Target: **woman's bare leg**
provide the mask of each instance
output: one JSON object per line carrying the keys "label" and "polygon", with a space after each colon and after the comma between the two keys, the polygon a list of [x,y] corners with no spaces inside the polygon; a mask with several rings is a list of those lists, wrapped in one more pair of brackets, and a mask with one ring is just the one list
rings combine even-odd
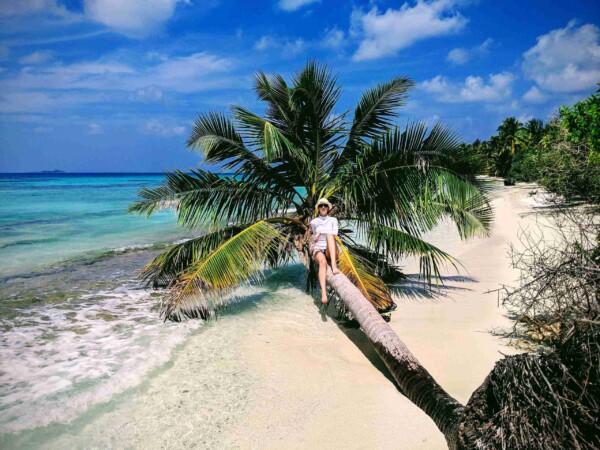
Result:
{"label": "woman's bare leg", "polygon": [[337,265],[337,246],[333,235],[327,235],[327,252],[331,262],[332,271],[334,275],[339,274],[339,271]]}
{"label": "woman's bare leg", "polygon": [[319,267],[318,277],[321,288],[321,300],[324,304],[328,302],[327,296],[326,285],[327,261],[325,255],[321,251],[317,251],[314,255],[314,260],[318,263]]}

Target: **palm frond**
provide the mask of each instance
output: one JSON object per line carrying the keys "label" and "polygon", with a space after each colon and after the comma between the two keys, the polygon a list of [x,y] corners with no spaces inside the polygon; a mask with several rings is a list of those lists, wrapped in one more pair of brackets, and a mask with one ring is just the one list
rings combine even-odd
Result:
{"label": "palm frond", "polygon": [[263,118],[240,106],[232,106],[232,114],[244,136],[256,149],[264,155],[264,160],[268,163],[275,163],[274,169],[296,186],[304,186],[308,174],[308,168],[310,161],[307,154],[302,147],[295,144],[279,130],[275,124]]}
{"label": "palm frond", "polygon": [[210,164],[223,163],[224,169],[231,169],[249,160],[260,163],[260,158],[249,150],[245,145],[242,138],[236,130],[232,121],[227,118],[224,114],[215,112],[210,112],[200,115],[196,118],[186,145],[192,149],[200,150],[203,154],[205,158],[205,162]]}
{"label": "palm frond", "polygon": [[444,153],[455,148],[459,142],[455,133],[450,128],[437,124],[429,132],[423,122],[413,122],[402,131],[397,128],[388,131],[379,139],[362,148],[354,165],[330,182],[337,189],[336,194],[344,203],[350,215],[407,231],[416,236],[432,229],[442,217],[449,213],[456,220],[462,237],[486,233],[491,219],[491,211],[484,189],[471,177],[455,174],[444,166]]}
{"label": "palm frond", "polygon": [[202,152],[207,164],[220,164],[221,170],[233,170],[238,174],[243,175],[245,179],[266,185],[278,185],[280,189],[288,188],[288,192],[291,192],[290,186],[295,185],[292,181],[279,171],[269,165],[267,161],[256,154],[246,146],[241,135],[237,131],[233,122],[221,113],[210,112],[197,117],[187,143],[188,147]]}
{"label": "palm frond", "polygon": [[430,285],[432,281],[432,277],[440,278],[440,267],[445,263],[449,263],[453,265],[456,270],[458,261],[447,253],[431,244],[402,230],[386,226],[378,225],[373,225],[370,229],[368,234],[371,248],[377,253],[389,260],[398,260],[407,256],[415,256],[419,258],[420,264],[420,274]]}
{"label": "palm frond", "polygon": [[167,318],[180,318],[188,313],[193,315],[196,310],[204,311],[208,315],[228,300],[222,295],[245,281],[259,280],[262,272],[271,253],[278,250],[281,242],[284,238],[274,227],[265,221],[261,220],[243,229],[225,240],[217,247],[207,255],[190,265],[185,271],[180,274],[179,278],[163,301],[163,315]]}
{"label": "palm frond", "polygon": [[267,102],[266,116],[270,121],[287,130],[293,135],[295,135],[294,108],[294,104],[291,100],[291,90],[281,75],[277,75],[268,76],[260,70],[255,76],[254,85],[254,89],[260,100]]}
{"label": "palm frond", "polygon": [[485,236],[489,235],[493,218],[493,210],[485,193],[476,185],[458,175],[446,170],[438,170],[433,175],[435,194],[435,198],[444,208],[456,225],[460,236],[464,239],[475,236]]}
{"label": "palm frond", "polygon": [[362,96],[354,112],[354,117],[349,136],[348,145],[355,145],[360,141],[379,137],[381,133],[394,126],[394,118],[399,116],[398,109],[403,106],[408,92],[414,85],[414,82],[408,78],[401,77],[397,77],[387,82],[381,83],[365,92]]}
{"label": "palm frond", "polygon": [[345,245],[339,237],[335,237],[341,251],[338,258],[338,267],[342,273],[348,277],[348,278],[379,311],[389,311],[394,307],[394,303],[392,299],[388,288],[384,281],[376,274],[376,267],[364,258],[349,245]]}
{"label": "palm frond", "polygon": [[194,263],[202,259],[231,237],[243,230],[244,226],[239,225],[235,225],[213,231],[192,239],[174,245],[166,251],[153,258],[142,270],[140,274],[140,278],[147,286],[155,288],[168,286],[177,279],[178,275],[184,271]]}
{"label": "palm frond", "polygon": [[189,173],[178,171],[165,173],[167,181],[156,188],[143,188],[138,195],[143,199],[134,203],[129,209],[130,213],[150,215],[158,209],[166,205],[175,208],[180,224],[189,228],[193,228],[203,225],[218,225],[233,218],[238,223],[249,223],[264,217],[277,215],[279,211],[288,209],[294,201],[287,192],[288,185],[282,187],[278,185],[273,189],[259,185],[252,181],[239,180],[235,177],[223,177],[196,168]]}
{"label": "palm frond", "polygon": [[374,273],[386,283],[393,283],[406,278],[406,276],[402,271],[399,266],[391,262],[386,257],[386,256],[372,249],[356,243],[349,244],[347,241],[346,246],[351,248],[353,253],[358,255],[369,263],[374,269]]}
{"label": "palm frond", "polygon": [[354,164],[362,146],[367,145],[373,139],[380,139],[382,134],[394,127],[394,120],[399,116],[398,109],[403,105],[409,90],[415,85],[412,80],[402,77],[397,77],[387,82],[381,83],[365,92],[362,96],[355,110],[353,119],[345,146],[340,153],[336,155],[332,171],[335,173],[341,170],[345,165]]}

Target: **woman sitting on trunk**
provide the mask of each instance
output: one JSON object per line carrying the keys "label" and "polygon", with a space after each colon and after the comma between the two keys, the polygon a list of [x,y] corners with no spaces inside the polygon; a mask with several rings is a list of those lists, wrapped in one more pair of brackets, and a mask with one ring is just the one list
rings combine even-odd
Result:
{"label": "woman sitting on trunk", "polygon": [[312,256],[319,266],[319,271],[318,275],[321,288],[321,300],[323,304],[327,303],[326,283],[327,261],[330,258],[332,270],[334,275],[339,273],[336,260],[338,253],[337,247],[334,236],[338,235],[338,220],[334,217],[328,215],[332,207],[327,198],[322,198],[317,202],[318,216],[311,221],[311,229],[315,243],[312,252]]}

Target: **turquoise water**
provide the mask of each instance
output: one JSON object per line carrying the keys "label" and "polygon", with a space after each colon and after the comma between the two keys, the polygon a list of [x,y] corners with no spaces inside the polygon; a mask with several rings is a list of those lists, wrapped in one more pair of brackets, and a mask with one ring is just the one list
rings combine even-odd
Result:
{"label": "turquoise water", "polygon": [[177,227],[173,211],[163,211],[148,219],[126,214],[127,206],[136,199],[139,188],[159,184],[163,175],[147,174],[72,175],[68,174],[0,174],[0,448],[26,433],[36,433],[56,423],[67,423],[78,418],[93,406],[107,402],[116,395],[136,386],[154,370],[168,362],[175,348],[202,324],[196,320],[181,324],[163,323],[156,310],[156,293],[141,287],[136,277],[146,262],[168,244],[190,237],[192,233]]}
{"label": "turquoise water", "polygon": [[0,278],[42,270],[51,264],[74,258],[86,257],[93,253],[122,250],[162,242],[172,241],[185,236],[185,232],[175,226],[175,219],[172,211],[161,211],[148,220],[126,214],[127,206],[136,199],[136,194],[141,187],[159,184],[163,177],[159,174],[58,174],[0,174]]}

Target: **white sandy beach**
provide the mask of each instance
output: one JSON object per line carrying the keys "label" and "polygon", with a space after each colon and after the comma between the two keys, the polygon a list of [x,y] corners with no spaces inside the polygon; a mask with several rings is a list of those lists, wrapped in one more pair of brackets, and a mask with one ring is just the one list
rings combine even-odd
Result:
{"label": "white sandy beach", "polygon": [[[280,271],[263,287],[256,288],[253,299],[195,333],[177,352],[173,361],[138,388],[126,393],[109,407],[94,407],[65,433],[64,428],[51,440],[52,428],[45,430],[44,448],[229,448],[252,449],[446,449],[444,438],[428,417],[398,392],[359,330],[341,330],[332,320],[321,315],[312,298],[303,292],[300,271],[293,268]],[[509,268],[508,243],[517,241],[518,230],[531,222],[533,200],[527,195],[532,186],[520,185],[508,188],[500,187],[492,194],[495,218],[491,237],[461,242],[454,228],[443,224],[431,234],[430,240],[459,259],[465,266],[460,273],[465,279],[450,278],[443,290],[445,296],[435,299],[400,299],[398,308],[392,315],[391,325],[421,362],[450,394],[464,404],[502,355],[516,352],[488,332],[492,329],[509,324],[497,304],[497,295],[485,292],[513,282],[517,274]],[[415,274],[417,267],[408,264],[404,271]]]}

